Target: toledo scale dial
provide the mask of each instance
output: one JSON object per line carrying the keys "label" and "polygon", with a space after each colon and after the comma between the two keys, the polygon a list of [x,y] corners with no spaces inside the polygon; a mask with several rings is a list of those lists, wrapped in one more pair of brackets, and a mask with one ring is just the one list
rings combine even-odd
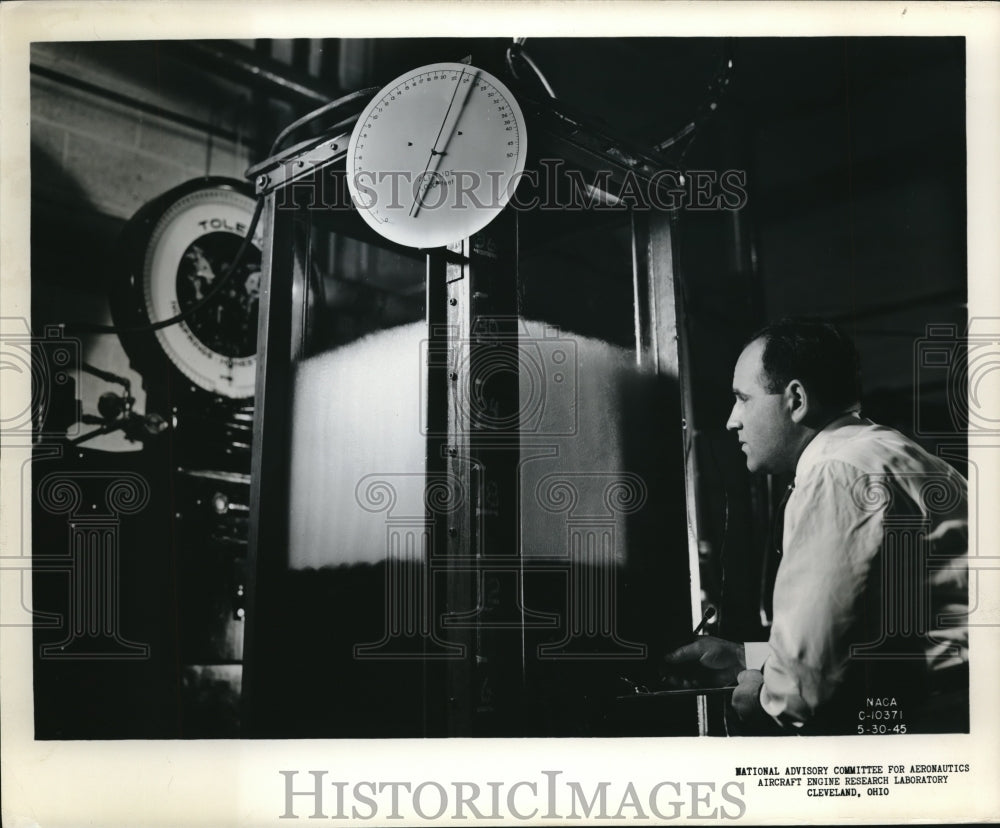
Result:
{"label": "toledo scale dial", "polygon": [[[189,310],[217,286],[246,234],[253,212],[254,200],[234,189],[223,186],[206,186],[189,192],[170,204],[154,227],[143,264],[142,281],[145,310],[150,320],[157,321]],[[198,387],[224,397],[236,399],[253,397],[256,367],[257,310],[260,279],[262,235],[258,228],[247,254],[215,300],[177,324],[156,331],[156,338],[169,359]]]}

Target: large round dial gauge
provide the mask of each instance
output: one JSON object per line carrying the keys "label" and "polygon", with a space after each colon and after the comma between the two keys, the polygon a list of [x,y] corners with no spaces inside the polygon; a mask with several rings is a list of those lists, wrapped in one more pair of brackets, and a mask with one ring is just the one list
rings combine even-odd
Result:
{"label": "large round dial gauge", "polygon": [[366,222],[385,238],[408,247],[427,248],[450,244],[480,231],[508,204],[524,168],[527,148],[525,122],[519,105],[505,85],[483,70],[462,63],[437,63],[406,72],[375,95],[361,115],[350,138],[347,159],[347,181],[355,205]]}
{"label": "large round dial gauge", "polygon": [[[248,230],[254,207],[254,200],[230,188],[211,187],[193,191],[173,203],[158,220],[152,232],[143,267],[143,289],[145,309],[151,322],[165,319],[187,311],[217,287]],[[171,361],[199,388],[233,399],[253,396],[256,367],[257,316],[260,280],[262,242],[259,228],[241,263],[215,298],[178,323],[156,331],[157,340]]]}

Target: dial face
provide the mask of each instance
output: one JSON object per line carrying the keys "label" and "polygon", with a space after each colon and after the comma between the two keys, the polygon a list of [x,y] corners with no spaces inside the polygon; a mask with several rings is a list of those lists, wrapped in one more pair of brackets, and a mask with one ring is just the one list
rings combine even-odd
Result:
{"label": "dial face", "polygon": [[[161,320],[188,311],[215,287],[234,256],[248,228],[253,214],[254,200],[226,188],[208,188],[188,194],[169,207],[156,224],[145,257],[143,276],[144,303],[151,322]],[[232,398],[252,397],[255,383],[257,318],[262,242],[259,229],[245,256],[216,298],[181,322],[156,331],[157,340],[172,362],[201,389]]]}
{"label": "dial face", "polygon": [[366,222],[381,235],[401,245],[422,248],[442,246],[474,234],[487,225],[510,200],[525,165],[527,139],[523,115],[514,97],[499,80],[480,69],[460,63],[441,63],[425,66],[402,75],[379,92],[362,113],[350,138],[347,160],[348,185],[355,205]]}

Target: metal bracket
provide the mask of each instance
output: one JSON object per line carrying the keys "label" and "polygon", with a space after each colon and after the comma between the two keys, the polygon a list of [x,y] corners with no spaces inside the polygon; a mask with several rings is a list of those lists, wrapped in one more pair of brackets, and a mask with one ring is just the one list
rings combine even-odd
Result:
{"label": "metal bracket", "polygon": [[292,149],[251,168],[247,172],[247,177],[252,178],[256,195],[261,196],[313,173],[345,156],[348,148],[350,133],[343,133],[336,136],[309,141]]}

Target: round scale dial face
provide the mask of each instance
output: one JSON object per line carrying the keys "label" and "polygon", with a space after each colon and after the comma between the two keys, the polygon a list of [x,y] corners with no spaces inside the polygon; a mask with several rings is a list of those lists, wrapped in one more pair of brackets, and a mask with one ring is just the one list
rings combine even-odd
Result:
{"label": "round scale dial face", "polygon": [[509,201],[525,166],[527,139],[523,114],[511,93],[498,79],[475,67],[458,63],[437,63],[405,73],[380,91],[361,114],[349,142],[347,161],[348,185],[355,205],[366,222],[385,238],[408,247],[427,248],[450,244],[478,232],[494,218]]}
{"label": "round scale dial face", "polygon": [[[143,291],[147,315],[154,322],[188,311],[217,286],[248,230],[255,202],[238,192],[222,188],[209,188],[192,192],[169,207],[154,227],[145,258],[143,272]],[[245,256],[218,296],[181,322],[156,331],[157,341],[171,360],[194,384],[207,391],[231,398],[247,398],[254,394],[256,366],[256,341],[262,241],[259,229]]]}

